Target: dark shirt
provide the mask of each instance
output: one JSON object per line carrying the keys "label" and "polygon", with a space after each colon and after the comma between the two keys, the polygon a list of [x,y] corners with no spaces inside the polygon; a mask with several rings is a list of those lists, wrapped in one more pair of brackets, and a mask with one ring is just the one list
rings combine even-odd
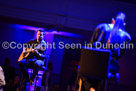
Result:
{"label": "dark shirt", "polygon": [[37,42],[37,40],[36,39],[32,40],[31,40],[25,44],[29,45],[27,46],[26,47],[38,50],[39,53],[43,55],[41,56],[40,56],[36,53],[34,53],[30,52],[29,57],[28,55],[27,59],[31,59],[36,58],[37,60],[41,60],[45,59],[46,45],[45,41],[43,39],[41,42]]}

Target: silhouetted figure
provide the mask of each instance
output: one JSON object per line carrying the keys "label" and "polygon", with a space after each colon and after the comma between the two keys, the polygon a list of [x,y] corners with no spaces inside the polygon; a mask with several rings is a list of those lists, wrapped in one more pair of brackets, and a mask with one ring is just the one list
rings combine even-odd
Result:
{"label": "silhouetted figure", "polygon": [[[4,91],[11,91],[11,85],[13,82],[15,75],[16,71],[15,73],[15,68],[11,66],[10,67],[10,62],[9,58],[5,58],[4,64],[2,66],[4,72],[6,84],[4,87]],[[10,83],[11,83],[11,84],[10,85]]]}
{"label": "silhouetted figure", "polygon": [[47,68],[47,72],[46,70],[43,76],[42,85],[45,86],[46,91],[50,91],[49,90],[51,86],[51,79],[53,67],[53,64],[50,62],[49,61]]}
{"label": "silhouetted figure", "polygon": [[13,86],[12,90],[13,88],[13,91],[19,91],[19,86],[20,80],[19,75],[16,75],[14,79]]}

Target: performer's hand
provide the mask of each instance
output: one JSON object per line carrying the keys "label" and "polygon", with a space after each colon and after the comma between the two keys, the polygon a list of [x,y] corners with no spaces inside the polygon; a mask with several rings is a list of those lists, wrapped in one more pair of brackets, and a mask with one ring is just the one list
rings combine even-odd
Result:
{"label": "performer's hand", "polygon": [[33,49],[32,48],[32,53],[36,53],[37,55],[41,56],[41,55],[37,50]]}
{"label": "performer's hand", "polygon": [[32,49],[32,53],[35,53],[35,49]]}

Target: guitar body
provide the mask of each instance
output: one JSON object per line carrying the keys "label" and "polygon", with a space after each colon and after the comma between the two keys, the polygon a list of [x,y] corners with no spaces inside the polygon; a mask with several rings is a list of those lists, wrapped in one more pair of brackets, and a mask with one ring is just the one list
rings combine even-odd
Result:
{"label": "guitar body", "polygon": [[[18,60],[18,62],[25,58],[29,56],[30,52],[32,52],[32,46],[31,48],[23,49],[23,51],[20,56]],[[33,49],[35,50],[39,50],[40,49],[41,51],[41,45],[40,44],[38,45]]]}
{"label": "guitar body", "polygon": [[23,51],[18,59],[18,62],[27,57],[28,57],[31,51],[31,49],[27,49],[27,51],[25,52]]}

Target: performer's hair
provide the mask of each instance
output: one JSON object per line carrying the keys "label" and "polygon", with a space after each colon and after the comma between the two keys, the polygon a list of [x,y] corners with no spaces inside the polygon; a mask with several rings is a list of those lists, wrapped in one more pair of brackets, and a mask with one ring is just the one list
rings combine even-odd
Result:
{"label": "performer's hair", "polygon": [[46,32],[42,29],[38,29],[37,32],[39,31],[42,32]]}
{"label": "performer's hair", "polygon": [[116,20],[114,27],[119,26],[117,27],[123,30],[125,30],[124,21],[125,17],[126,17],[125,13],[121,12],[120,11],[117,15]]}
{"label": "performer's hair", "polygon": [[123,18],[127,17],[126,16],[126,14],[122,12],[118,12],[116,19],[118,16],[119,16]]}

